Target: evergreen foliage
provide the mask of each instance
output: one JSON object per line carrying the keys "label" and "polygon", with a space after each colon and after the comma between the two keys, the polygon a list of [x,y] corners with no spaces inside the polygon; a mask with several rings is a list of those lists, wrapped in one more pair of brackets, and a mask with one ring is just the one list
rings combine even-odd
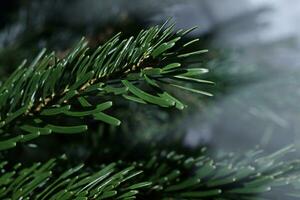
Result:
{"label": "evergreen foliage", "polygon": [[[190,81],[202,84],[212,84],[212,82],[192,77],[208,72],[202,68],[189,69],[179,63],[180,59],[193,55],[205,52],[206,50],[185,53],[176,51],[169,52],[181,38],[191,30],[181,31],[173,36],[173,25],[163,30],[163,26],[157,26],[145,31],[141,31],[138,37],[121,40],[118,34],[91,53],[84,38],[65,58],[59,59],[53,52],[46,56],[44,49],[28,67],[24,61],[17,69],[2,85],[0,99],[1,117],[0,128],[2,129],[1,150],[12,148],[19,142],[26,142],[41,135],[46,135],[52,133],[73,133],[84,132],[88,129],[88,124],[79,124],[72,121],[67,127],[59,124],[54,124],[58,117],[79,118],[81,123],[91,118],[115,125],[120,125],[119,120],[103,112],[112,106],[112,101],[103,101],[102,96],[115,95],[120,95],[129,100],[141,103],[149,103],[165,107],[175,107],[182,110],[185,105],[165,91],[161,90],[160,84],[166,84],[193,92],[211,96],[211,94],[200,90],[184,87],[177,82],[182,81]],[[143,91],[135,85],[140,82],[146,82],[155,90],[153,94]],[[8,130],[15,132],[22,133],[16,136]],[[186,47],[188,43],[180,47]]]}
{"label": "evergreen foliage", "polygon": [[[104,44],[93,50],[89,49],[87,41],[83,39],[62,59],[53,52],[48,54],[44,49],[29,66],[25,60],[10,77],[1,83],[0,90],[0,148],[3,159],[15,146],[32,141],[41,136],[46,137],[50,134],[75,134],[90,131],[95,121],[115,126],[120,125],[121,121],[109,112],[116,98],[122,98],[131,102],[154,105],[164,108],[175,108],[182,110],[186,105],[172,94],[171,87],[208,96],[213,96],[202,86],[215,84],[202,76],[209,70],[199,67],[193,67],[185,61],[189,57],[205,53],[206,50],[190,51],[189,47],[199,40],[184,41],[183,37],[194,29],[176,31],[174,35],[173,25],[166,23],[140,32],[137,36],[123,39],[119,33]],[[296,149],[291,145],[270,155],[258,149],[251,151],[244,155],[232,154],[220,154],[211,157],[204,147],[195,153],[179,152],[151,145],[141,158],[137,157],[134,161],[111,155],[113,161],[87,165],[70,166],[66,155],[41,163],[28,165],[10,163],[4,160],[0,164],[0,195],[1,199],[116,199],[214,199],[218,200],[231,199],[257,200],[271,199],[270,191],[278,192],[281,199],[300,198],[300,173],[300,160],[285,160],[286,155],[293,153]],[[126,149],[127,153],[133,154],[136,152]],[[196,84],[197,88],[191,87],[190,83]]]}

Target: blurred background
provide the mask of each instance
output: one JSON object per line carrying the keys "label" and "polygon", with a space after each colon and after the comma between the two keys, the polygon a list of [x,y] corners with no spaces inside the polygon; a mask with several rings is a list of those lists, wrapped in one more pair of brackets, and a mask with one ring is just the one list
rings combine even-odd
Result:
{"label": "blurred background", "polygon": [[[218,84],[214,90],[215,97],[208,99],[189,94],[178,94],[188,101],[189,108],[183,113],[169,113],[162,111],[157,115],[158,109],[144,109],[136,105],[128,105],[137,111],[133,119],[128,120],[128,109],[121,114],[125,120],[123,132],[130,132],[130,139],[123,137],[126,142],[138,139],[144,141],[153,140],[153,134],[157,140],[169,141],[178,131],[184,145],[190,148],[206,145],[210,147],[211,151],[242,152],[259,146],[269,153],[292,143],[299,144],[300,108],[299,102],[300,96],[300,0],[294,0],[175,0],[146,0],[142,1],[134,0],[33,0],[2,0],[0,8],[0,76],[3,81],[25,58],[32,59],[42,47],[46,47],[50,50],[55,50],[62,56],[83,36],[87,37],[92,47],[102,43],[114,34],[120,31],[124,32],[124,36],[134,35],[141,29],[156,24],[160,24],[170,17],[175,22],[178,29],[199,26],[189,37],[201,37],[199,46],[211,50],[205,57],[201,57],[203,65],[211,70],[209,78]],[[80,148],[75,151],[86,158],[85,151]],[[136,118],[143,117],[143,123],[136,123]]]}

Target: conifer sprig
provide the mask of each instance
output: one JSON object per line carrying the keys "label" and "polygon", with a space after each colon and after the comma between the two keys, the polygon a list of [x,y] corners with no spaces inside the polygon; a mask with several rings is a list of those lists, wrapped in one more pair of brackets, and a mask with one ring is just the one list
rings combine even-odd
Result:
{"label": "conifer sprig", "polygon": [[300,177],[299,173],[300,165],[300,160],[285,161],[284,157],[296,149],[290,146],[267,156],[260,150],[253,150],[243,155],[232,154],[220,155],[215,159],[210,157],[204,147],[200,156],[195,157],[170,151],[153,152],[151,156],[133,163],[122,161],[88,169],[82,165],[67,169],[63,167],[62,159],[52,159],[43,164],[37,162],[27,169],[18,164],[7,170],[5,161],[0,164],[0,198],[17,199],[34,199],[38,200],[51,199],[67,200],[76,199],[139,199],[201,199],[209,200],[213,199],[236,200],[244,199],[249,200],[273,199],[275,192],[280,192],[279,198],[284,199],[291,197],[299,198]]}
{"label": "conifer sprig", "polygon": [[43,164],[39,163],[35,163],[31,167],[25,168],[21,168],[21,164],[15,165],[13,171],[5,171],[6,162],[0,163],[0,168],[6,173],[0,177],[0,199],[20,199],[59,200],[84,199],[133,199],[142,188],[147,187],[152,184],[149,182],[137,182],[133,184],[126,183],[140,175],[143,171],[137,170],[132,166],[127,167],[122,169],[118,168],[116,162],[102,167],[98,171],[86,170],[88,169],[83,170],[84,165],[79,165],[62,172],[54,172],[57,167],[56,159],[52,159]]}
{"label": "conifer sprig", "polygon": [[[206,52],[202,51],[189,52],[183,49],[190,44],[181,42],[182,37],[193,29],[185,31],[181,30],[174,34],[173,25],[168,26],[166,22],[163,26],[156,26],[146,30],[142,30],[137,36],[122,40],[119,33],[93,51],[88,48],[86,40],[82,39],[76,47],[64,58],[58,58],[54,52],[46,55],[46,50],[42,51],[29,66],[24,61],[18,68],[0,87],[0,150],[12,148],[18,143],[26,142],[43,135],[54,133],[72,134],[86,131],[88,127],[87,119],[99,120],[114,125],[120,125],[120,120],[104,112],[111,107],[113,103],[109,98],[113,95],[119,95],[129,100],[141,103],[147,103],[165,107],[175,107],[182,110],[186,105],[163,89],[163,85],[168,85],[193,92],[211,96],[208,92],[183,86],[182,82],[194,82],[198,84],[214,84],[210,81],[202,80],[201,75],[209,71],[202,68],[191,68],[182,61],[187,57]],[[151,88],[150,92],[142,90],[138,85],[143,82]],[[60,118],[69,119],[67,124],[58,122]]]}
{"label": "conifer sprig", "polygon": [[249,199],[255,200],[268,199],[273,199],[276,191],[280,191],[280,199],[284,199],[291,196],[299,195],[300,167],[300,160],[285,161],[283,158],[296,150],[293,146],[289,146],[267,156],[262,150],[252,150],[243,155],[233,154],[219,154],[216,159],[211,157],[205,152],[206,148],[202,151],[202,155],[195,157],[179,154],[173,151],[171,152],[163,151],[154,156],[147,162],[143,166],[145,178],[148,177],[152,183],[151,187],[156,190],[160,200],[163,197],[173,199],[226,199],[230,200]]}

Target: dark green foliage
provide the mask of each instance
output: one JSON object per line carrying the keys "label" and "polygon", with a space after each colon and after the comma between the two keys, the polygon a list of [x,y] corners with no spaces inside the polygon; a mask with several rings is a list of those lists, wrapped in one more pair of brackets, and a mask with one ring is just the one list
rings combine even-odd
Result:
{"label": "dark green foliage", "polygon": [[[118,34],[92,52],[87,46],[87,42],[83,39],[65,58],[59,58],[53,53],[46,55],[44,49],[28,67],[24,61],[13,74],[3,83],[0,89],[0,98],[1,120],[0,125],[1,137],[0,150],[12,148],[18,143],[26,142],[42,135],[53,133],[77,133],[86,131],[88,127],[87,121],[91,118],[115,125],[120,125],[119,120],[103,112],[112,106],[112,102],[104,100],[113,95],[121,95],[126,99],[137,102],[154,104],[163,107],[175,107],[183,110],[184,104],[167,92],[161,89],[162,85],[170,85],[193,92],[211,96],[208,92],[180,86],[178,81],[190,81],[202,84],[214,84],[209,81],[193,78],[207,72],[204,68],[196,68],[190,69],[179,63],[179,57],[189,56],[183,51],[176,51],[182,44],[176,45],[188,31],[180,31],[173,35],[173,25],[168,27],[162,26],[157,26],[145,31],[141,31],[136,38],[132,37],[122,40]],[[151,93],[141,90],[138,86],[140,82],[145,82],[152,88]],[[61,118],[69,118],[68,124],[61,124],[57,121]]]}
{"label": "dark green foliage", "polygon": [[[104,166],[100,166],[95,169],[90,169],[80,165],[73,168],[62,170],[60,166],[64,166],[63,157],[57,161],[60,165],[53,159],[43,164],[37,163],[28,168],[22,168],[21,164],[18,164],[6,172],[5,168],[6,162],[1,163],[2,173],[0,177],[0,196],[15,199],[57,199],[130,199],[136,197],[139,199],[246,199],[270,199],[273,197],[267,198],[271,191],[280,191],[283,198],[300,195],[296,192],[300,184],[299,179],[300,161],[292,161],[284,162],[284,157],[288,154],[294,151],[294,147],[288,147],[270,155],[264,155],[261,150],[250,151],[245,155],[238,156],[233,154],[225,155],[220,155],[215,159],[208,156],[205,149],[202,149],[199,157],[188,156],[183,154],[178,154],[173,151],[165,151],[157,152],[153,149],[152,155],[144,160],[129,163],[121,161]],[[288,188],[294,189],[295,193],[290,193]],[[265,198],[259,196],[264,194]]]}
{"label": "dark green foliage", "polygon": [[[151,182],[138,182],[129,185],[127,182],[131,182],[130,180],[140,175],[141,171],[135,170],[133,166],[121,169],[117,168],[115,163],[113,163],[104,167],[98,171],[93,172],[90,170],[83,170],[84,165],[80,165],[62,172],[55,172],[56,163],[55,158],[43,164],[37,163],[28,168],[20,169],[21,163],[14,166],[14,171],[6,172],[0,179],[1,190],[0,195],[1,198],[9,197],[12,199],[73,199],[105,199],[110,198],[127,199],[131,199],[135,197],[139,190],[150,186]],[[5,166],[5,161],[0,166]]]}

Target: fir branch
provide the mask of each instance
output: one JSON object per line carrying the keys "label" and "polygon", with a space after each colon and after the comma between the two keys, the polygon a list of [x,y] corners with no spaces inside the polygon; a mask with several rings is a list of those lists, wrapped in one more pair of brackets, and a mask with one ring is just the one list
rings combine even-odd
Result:
{"label": "fir branch", "polygon": [[222,199],[226,200],[255,199],[273,199],[271,192],[280,191],[278,198],[283,199],[290,197],[298,198],[300,164],[299,160],[285,161],[284,157],[296,149],[290,146],[267,156],[260,150],[252,150],[244,155],[232,154],[220,155],[216,158],[209,157],[204,147],[199,157],[190,156],[172,151],[153,152],[150,158],[132,163],[121,161],[102,166],[99,171],[94,168],[85,168],[81,165],[65,170],[60,169],[63,163],[55,164],[63,161],[53,159],[43,164],[37,163],[27,168],[22,168],[19,163],[9,171],[6,171],[6,162],[1,162],[0,189],[0,197],[11,199],[35,199],[39,200],[48,199],[137,199],[199,199],[215,200]]}
{"label": "fir branch", "polygon": [[[18,143],[26,142],[43,135],[54,133],[74,133],[83,132],[88,129],[87,120],[91,118],[114,125],[119,125],[121,121],[103,112],[112,106],[112,102],[106,99],[113,95],[120,95],[129,100],[142,103],[148,103],[164,107],[175,107],[183,110],[184,104],[163,90],[163,85],[168,85],[198,93],[211,96],[211,94],[203,91],[182,86],[182,81],[193,82],[200,84],[212,84],[212,82],[199,79],[207,70],[200,68],[191,69],[189,65],[184,65],[184,58],[204,51],[184,52],[185,44],[181,42],[182,37],[191,30],[181,31],[174,34],[173,25],[168,27],[167,23],[162,26],[156,26],[140,32],[136,38],[132,37],[121,41],[119,33],[93,51],[88,48],[87,43],[84,39],[64,58],[59,58],[53,53],[47,54],[44,49],[28,67],[24,61],[18,68],[0,87],[0,151],[12,148]],[[145,82],[152,88],[150,93],[139,88],[140,82]],[[58,123],[59,118],[70,119],[67,124]]]}
{"label": "fir branch", "polygon": [[39,163],[35,163],[30,167],[21,169],[21,164],[15,165],[13,171],[6,171],[5,168],[6,162],[0,163],[1,173],[6,172],[0,178],[0,199],[21,199],[52,200],[57,199],[61,200],[82,199],[133,199],[138,194],[140,190],[150,186],[151,182],[137,182],[134,184],[128,184],[130,180],[135,178],[143,172],[135,169],[131,166],[123,169],[118,168],[116,163],[112,163],[101,168],[100,170],[96,171],[84,169],[84,165],[79,165],[62,172],[55,172],[57,166],[56,159],[52,159],[43,164]]}
{"label": "fir branch", "polygon": [[292,190],[295,197],[298,192],[300,176],[299,172],[300,168],[300,160],[284,160],[285,156],[295,151],[294,146],[290,146],[269,155],[264,154],[262,150],[253,150],[248,152],[244,155],[232,154],[220,155],[216,158],[210,158],[205,151],[205,147],[199,157],[194,157],[183,154],[178,154],[173,151],[169,152],[165,151],[159,153],[153,156],[149,161],[144,163],[141,168],[144,170],[145,179],[152,182],[153,196],[157,196],[157,199],[205,199],[209,200],[216,199],[226,199],[230,200],[251,199],[273,199],[274,192],[280,191],[279,198],[284,199],[290,196]]}

